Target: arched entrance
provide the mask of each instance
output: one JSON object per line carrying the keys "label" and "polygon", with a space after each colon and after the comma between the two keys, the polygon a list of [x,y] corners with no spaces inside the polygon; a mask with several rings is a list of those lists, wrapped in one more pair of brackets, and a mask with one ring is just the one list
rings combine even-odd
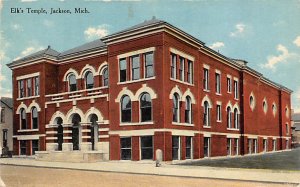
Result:
{"label": "arched entrance", "polygon": [[63,129],[62,122],[63,122],[62,118],[59,117],[55,120],[58,122],[56,122],[58,126],[57,127],[57,140],[58,146],[57,150],[60,151],[62,150],[63,138]]}
{"label": "arched entrance", "polygon": [[90,120],[91,124],[90,129],[91,135],[90,133],[91,138],[90,141],[92,145],[92,150],[95,150],[95,145],[98,141],[98,125],[97,123],[98,119],[97,115],[93,114],[92,113]]}
{"label": "arched entrance", "polygon": [[72,136],[73,150],[79,150],[80,148],[80,128],[81,116],[80,118],[79,114],[74,114],[72,118],[72,125],[73,123],[72,130]]}

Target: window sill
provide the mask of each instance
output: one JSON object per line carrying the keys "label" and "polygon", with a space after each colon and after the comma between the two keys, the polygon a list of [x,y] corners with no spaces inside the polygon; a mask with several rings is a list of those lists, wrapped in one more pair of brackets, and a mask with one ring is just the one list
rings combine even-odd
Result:
{"label": "window sill", "polygon": [[35,96],[33,96],[20,98],[17,98],[17,101],[23,100],[37,98],[41,96],[39,95]]}
{"label": "window sill", "polygon": [[36,132],[40,130],[38,129],[20,129],[22,130],[18,130],[18,132]]}
{"label": "window sill", "polygon": [[188,123],[184,123],[172,122],[172,125],[183,126],[194,126],[194,124]]}
{"label": "window sill", "polygon": [[139,82],[143,81],[152,80],[156,78],[155,76],[153,77],[145,78],[134,80],[127,81],[123,82],[118,82],[117,85],[127,84]]}
{"label": "window sill", "polygon": [[208,92],[209,92],[211,91],[207,89],[203,89],[203,91]]}
{"label": "window sill", "polygon": [[238,131],[241,129],[231,128],[227,128],[227,130]]}
{"label": "window sill", "polygon": [[223,122],[219,120],[215,121],[218,123],[222,123]]}
{"label": "window sill", "polygon": [[191,86],[194,86],[194,84],[180,80],[172,78],[169,79],[172,81],[173,81],[184,84]]}
{"label": "window sill", "polygon": [[221,96],[223,95],[220,93],[216,93],[216,95]]}
{"label": "window sill", "polygon": [[120,123],[120,126],[132,126],[147,125],[152,125],[155,123],[152,121],[148,121],[150,122],[145,122],[131,123],[133,122],[127,123]]}
{"label": "window sill", "polygon": [[208,129],[212,127],[210,126],[203,126],[203,128],[208,128]]}
{"label": "window sill", "polygon": [[234,98],[234,100],[239,101],[239,99],[238,98]]}

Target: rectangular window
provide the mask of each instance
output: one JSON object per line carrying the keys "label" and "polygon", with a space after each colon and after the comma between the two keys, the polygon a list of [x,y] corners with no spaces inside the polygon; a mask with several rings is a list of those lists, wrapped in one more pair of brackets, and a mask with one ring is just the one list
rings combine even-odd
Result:
{"label": "rectangular window", "polygon": [[248,139],[248,154],[252,154],[252,139]]}
{"label": "rectangular window", "polygon": [[186,159],[192,159],[192,137],[187,136],[186,139]]}
{"label": "rectangular window", "polygon": [[211,145],[210,138],[208,137],[204,137],[204,157],[209,157],[210,155],[210,143]]}
{"label": "rectangular window", "polygon": [[179,160],[180,147],[179,136],[172,136],[172,159],[175,160]]}
{"label": "rectangular window", "polygon": [[209,90],[209,78],[208,69],[204,68],[204,72],[203,83],[203,87],[205,90]]}
{"label": "rectangular window", "polygon": [[264,152],[267,152],[267,139],[263,139],[263,146]]}
{"label": "rectangular window", "polygon": [[253,139],[253,153],[257,153],[258,148],[257,150],[258,147],[257,146],[257,139]]}
{"label": "rectangular window", "polygon": [[276,140],[273,140],[273,151],[276,151],[277,150],[276,145],[277,147],[276,143]]}
{"label": "rectangular window", "polygon": [[32,140],[32,154],[35,155],[35,152],[39,150],[39,141],[37,140]]}
{"label": "rectangular window", "polygon": [[217,104],[217,121],[220,122],[221,122],[221,114],[222,116],[221,111],[221,105]]}
{"label": "rectangular window", "polygon": [[144,136],[146,137],[141,137],[141,158],[142,160],[147,159],[151,159],[152,161],[153,157],[153,143],[152,136]]}
{"label": "rectangular window", "polygon": [[27,95],[28,97],[32,96],[32,79],[27,79],[27,85],[26,83],[27,87]]}
{"label": "rectangular window", "polygon": [[227,92],[230,93],[231,93],[231,80],[228,76],[227,78]]}
{"label": "rectangular window", "polygon": [[39,77],[35,77],[34,80],[34,95],[37,96],[39,95]]}
{"label": "rectangular window", "polygon": [[217,94],[221,94],[221,78],[219,73],[217,73],[215,74],[216,84],[216,92]]}
{"label": "rectangular window", "polygon": [[146,78],[153,77],[154,75],[154,57],[153,52],[149,52],[151,53],[146,53],[145,56],[145,76]]}
{"label": "rectangular window", "polygon": [[8,134],[7,136],[8,132],[8,129],[4,129],[2,130],[3,132],[3,144],[2,142],[3,147],[7,147]]}
{"label": "rectangular window", "polygon": [[5,107],[1,107],[1,111],[0,109],[1,114],[0,117],[1,115],[0,122],[0,123],[4,123],[5,121]]}
{"label": "rectangular window", "polygon": [[289,135],[289,126],[290,125],[286,124],[286,134]]}
{"label": "rectangular window", "polygon": [[131,57],[132,67],[132,80],[136,80],[140,79],[140,56],[138,55]]}
{"label": "rectangular window", "polygon": [[177,59],[176,61],[177,57],[175,54],[171,54],[171,78],[176,79],[176,67]]}
{"label": "rectangular window", "polygon": [[234,81],[234,98],[237,99],[238,99],[238,82],[236,81]]}
{"label": "rectangular window", "polygon": [[184,81],[184,74],[185,70],[184,69],[185,63],[185,59],[182,57],[180,57],[180,61],[179,74],[179,79],[182,81]]}
{"label": "rectangular window", "polygon": [[227,138],[227,155],[231,155],[231,148],[232,150],[231,145],[231,139],[229,138]]}
{"label": "rectangular window", "polygon": [[286,140],[286,149],[289,149],[289,140]]}
{"label": "rectangular window", "polygon": [[131,153],[132,155],[131,150],[132,149],[131,142],[131,137],[127,137],[125,138],[120,138],[121,152],[121,160],[131,160]]}
{"label": "rectangular window", "polygon": [[127,79],[127,63],[125,58],[121,59],[120,59],[119,63],[120,71],[120,76],[119,74],[120,78],[120,82],[125,82]]}
{"label": "rectangular window", "polygon": [[19,95],[20,99],[21,98],[25,97],[24,82],[24,80],[20,80],[19,82],[18,80]]}
{"label": "rectangular window", "polygon": [[188,83],[192,84],[193,82],[193,62],[189,60],[188,59],[188,64],[187,75],[187,79]]}
{"label": "rectangular window", "polygon": [[26,148],[27,150],[26,144],[27,144],[26,140],[20,140],[20,155],[26,155]]}
{"label": "rectangular window", "polygon": [[239,145],[238,138],[234,138],[233,140],[234,140],[233,144],[234,143],[233,155],[238,155],[239,153]]}

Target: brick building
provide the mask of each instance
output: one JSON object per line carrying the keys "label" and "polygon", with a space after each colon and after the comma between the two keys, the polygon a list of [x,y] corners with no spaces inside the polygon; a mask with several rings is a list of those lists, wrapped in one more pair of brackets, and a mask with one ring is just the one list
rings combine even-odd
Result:
{"label": "brick building", "polygon": [[289,149],[291,144],[290,125],[290,90],[267,79],[263,75],[248,67],[246,61],[228,58],[209,48],[201,41],[168,23],[157,19],[152,19],[129,28],[64,52],[60,53],[50,48],[38,52],[8,64],[13,72],[14,128],[14,154],[19,155],[32,155],[38,150],[44,154],[100,153],[102,159],[117,160],[134,160],[155,159],[155,150],[162,149],[164,161],[194,159],[206,157],[242,155]]}

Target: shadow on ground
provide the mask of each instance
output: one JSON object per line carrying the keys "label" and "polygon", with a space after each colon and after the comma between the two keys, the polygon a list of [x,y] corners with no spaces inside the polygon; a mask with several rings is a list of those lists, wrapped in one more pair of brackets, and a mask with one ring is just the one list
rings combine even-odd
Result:
{"label": "shadow on ground", "polygon": [[217,159],[204,159],[196,161],[182,163],[179,165],[200,166],[222,167],[233,168],[244,168],[263,169],[267,169],[290,170],[300,170],[300,148],[291,151],[287,151],[274,153],[270,153],[261,155],[252,155],[240,157],[231,158]]}

